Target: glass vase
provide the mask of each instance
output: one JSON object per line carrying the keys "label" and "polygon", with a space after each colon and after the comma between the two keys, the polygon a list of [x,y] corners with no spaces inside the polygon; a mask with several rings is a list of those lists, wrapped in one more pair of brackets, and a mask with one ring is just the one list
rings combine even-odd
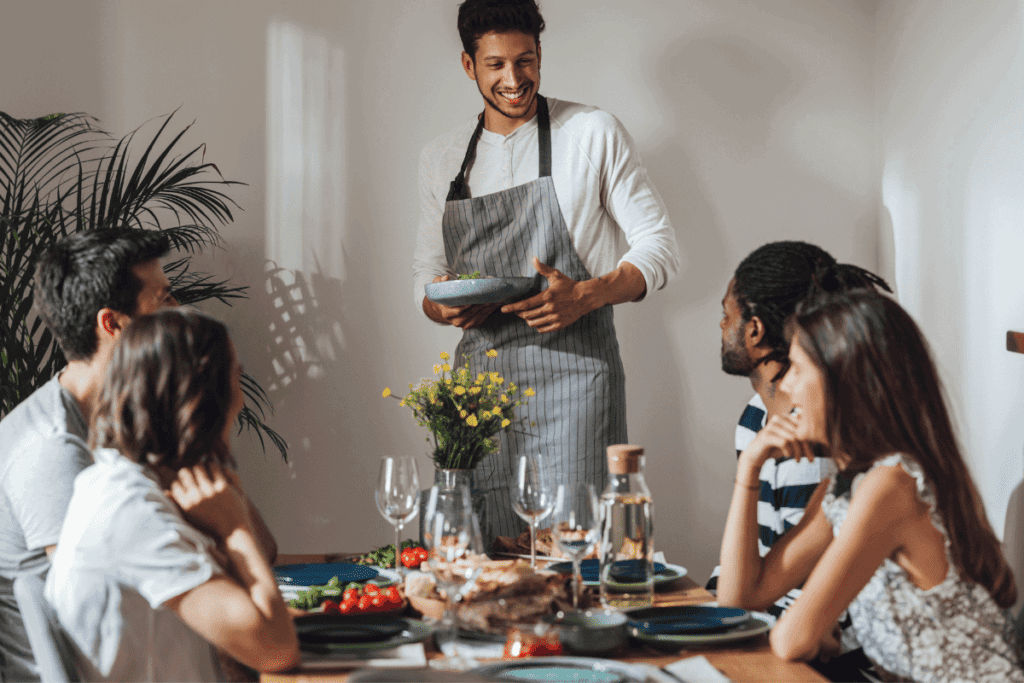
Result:
{"label": "glass vase", "polygon": [[[474,513],[476,513],[481,529],[486,529],[486,498],[484,492],[478,489],[476,483],[476,469],[447,469],[434,467],[433,485],[438,487],[442,495],[446,492],[453,492],[460,486],[466,486],[470,491],[471,501]],[[426,508],[429,498],[429,490],[421,493],[419,505],[420,544],[423,546],[425,526],[428,522],[426,518]]]}

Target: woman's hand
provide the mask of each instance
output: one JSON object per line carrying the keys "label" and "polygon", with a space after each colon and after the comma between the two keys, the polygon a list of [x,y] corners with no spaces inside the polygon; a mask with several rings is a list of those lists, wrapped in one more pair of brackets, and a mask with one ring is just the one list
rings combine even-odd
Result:
{"label": "woman's hand", "polygon": [[801,416],[797,413],[783,416],[779,415],[772,416],[739,457],[739,468],[741,473],[746,470],[754,476],[747,484],[755,484],[762,465],[770,458],[792,458],[798,461],[802,459],[814,461],[814,445],[810,442],[802,439],[797,436]]}
{"label": "woman's hand", "polygon": [[221,465],[211,464],[182,468],[168,490],[168,494],[181,510],[184,517],[189,523],[219,540],[224,540],[235,530],[248,525],[248,508],[245,498],[232,483],[231,477]]}

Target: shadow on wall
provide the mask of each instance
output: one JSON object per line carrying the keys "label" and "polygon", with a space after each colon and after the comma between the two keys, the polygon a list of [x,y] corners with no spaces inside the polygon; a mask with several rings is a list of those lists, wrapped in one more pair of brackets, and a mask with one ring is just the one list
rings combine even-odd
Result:
{"label": "shadow on wall", "polygon": [[[702,164],[715,163],[723,153],[741,161],[759,153],[770,137],[774,112],[795,94],[791,68],[778,57],[746,39],[729,35],[687,35],[665,45],[655,64],[657,90],[668,126],[657,143],[643,154],[652,181],[664,198],[684,260],[683,270],[667,289],[636,309],[624,307],[615,313],[627,365],[631,439],[643,443],[650,450],[647,466],[662,520],[687,520],[659,538],[659,547],[670,557],[685,558],[701,582],[715,564],[730,488],[717,492],[712,484],[723,461],[712,454],[724,449],[711,448],[694,436],[702,433],[700,402],[707,399],[707,382],[719,381],[717,315],[703,316],[710,302],[717,302],[734,266],[729,231],[718,212]],[[631,360],[631,339],[643,334],[644,357]],[[648,432],[660,435],[657,443],[644,442]],[[731,431],[721,434],[721,444],[731,443]],[[740,235],[751,234],[749,226],[738,226]],[[742,188],[732,188],[729,193],[742,198]]]}
{"label": "shadow on wall", "polygon": [[[355,397],[344,388],[373,386],[378,383],[374,366],[359,361],[363,350],[371,347],[370,339],[361,337],[364,326],[357,321],[371,319],[372,307],[365,296],[345,295],[342,281],[319,272],[305,273],[268,264],[258,308],[269,312],[270,321],[266,325],[266,357],[260,361],[270,372],[266,391],[274,405],[278,423],[291,446],[290,454],[298,470],[303,471],[314,465],[326,472],[345,472],[344,452],[358,453],[374,446],[374,431],[358,427],[361,415],[367,411],[365,397]],[[313,476],[308,483],[316,487]]]}
{"label": "shadow on wall", "polygon": [[725,150],[735,158],[741,159],[760,154],[772,134],[771,126],[779,109],[795,97],[798,91],[799,74],[794,74],[795,66],[768,49],[752,42],[749,38],[721,33],[708,33],[703,35],[687,35],[666,46],[658,66],[659,81],[670,103],[682,122],[698,124],[702,135],[710,138],[715,148]]}

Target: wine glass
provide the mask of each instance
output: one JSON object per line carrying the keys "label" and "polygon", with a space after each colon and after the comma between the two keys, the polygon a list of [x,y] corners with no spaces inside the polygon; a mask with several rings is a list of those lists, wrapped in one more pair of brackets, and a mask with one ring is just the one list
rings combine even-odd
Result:
{"label": "wine glass", "polygon": [[401,553],[400,534],[404,524],[414,518],[418,512],[420,494],[417,468],[415,458],[408,456],[389,457],[382,457],[375,500],[379,513],[395,527],[395,568],[401,578],[402,573],[400,557]]}
{"label": "wine glass", "polygon": [[542,456],[538,455],[523,455],[519,457],[517,482],[513,497],[513,506],[516,513],[530,525],[531,537],[531,568],[536,568],[536,534],[538,522],[550,513],[553,502],[548,478],[543,469]]}
{"label": "wine glass", "polygon": [[444,668],[466,670],[475,664],[464,659],[458,649],[454,605],[471,589],[482,570],[483,546],[478,520],[473,512],[469,490],[464,487],[442,493],[434,486],[428,505],[432,510],[424,540],[428,551],[427,566],[433,575],[436,585],[445,598],[444,609],[437,637],[439,648],[445,656]]}
{"label": "wine glass", "polygon": [[590,484],[560,484],[557,488],[551,514],[552,531],[553,539],[561,550],[572,559],[573,571],[573,609],[579,608],[581,561],[583,557],[593,550],[598,540],[600,516],[599,502],[594,486]]}

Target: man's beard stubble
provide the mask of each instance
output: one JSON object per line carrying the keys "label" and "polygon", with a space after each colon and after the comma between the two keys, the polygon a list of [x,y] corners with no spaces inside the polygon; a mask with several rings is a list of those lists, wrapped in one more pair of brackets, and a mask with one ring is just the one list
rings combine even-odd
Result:
{"label": "man's beard stubble", "polygon": [[721,365],[723,372],[730,375],[748,377],[754,371],[756,364],[747,352],[741,341],[734,338],[729,340],[728,344],[723,339],[721,350]]}

